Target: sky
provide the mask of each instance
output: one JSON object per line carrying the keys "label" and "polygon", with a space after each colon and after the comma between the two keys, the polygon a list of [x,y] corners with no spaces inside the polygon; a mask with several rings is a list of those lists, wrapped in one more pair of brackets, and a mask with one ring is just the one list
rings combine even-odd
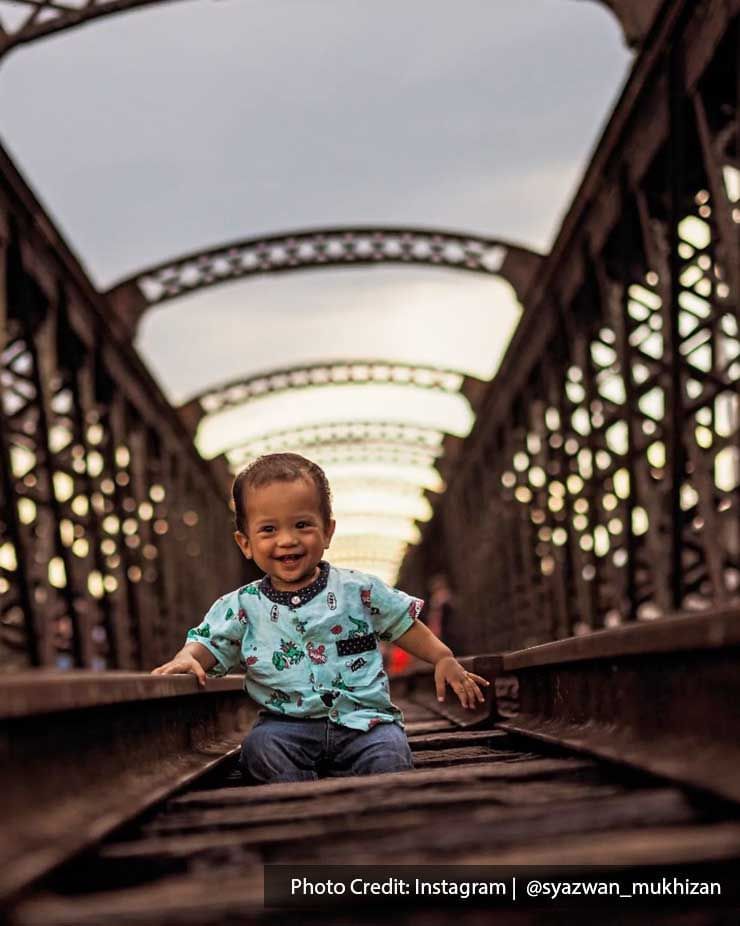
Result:
{"label": "sky", "polygon": [[[182,0],[120,14],[15,50],[1,66],[0,126],[1,139],[99,288],[177,254],[234,239],[311,227],[368,224],[458,229],[517,242],[547,252],[632,60],[614,17],[596,0],[437,0],[375,0]],[[306,361],[372,358],[434,364],[490,379],[512,334],[520,309],[508,284],[493,278],[420,267],[310,271],[219,286],[149,312],[139,330],[136,345],[169,399],[178,404],[213,383]],[[473,424],[469,409],[413,389],[390,399],[369,387],[345,387],[328,396],[307,390],[243,411],[251,431],[297,421],[371,417],[430,422],[461,435]],[[202,447],[222,441],[216,422],[205,422]]]}

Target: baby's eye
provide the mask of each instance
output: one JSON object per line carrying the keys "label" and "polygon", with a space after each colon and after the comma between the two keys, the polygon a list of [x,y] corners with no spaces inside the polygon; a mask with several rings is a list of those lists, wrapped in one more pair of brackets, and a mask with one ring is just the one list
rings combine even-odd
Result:
{"label": "baby's eye", "polygon": [[312,526],[312,523],[307,521],[299,521],[296,525],[297,528],[300,529],[308,528]]}
{"label": "baby's eye", "polygon": [[267,526],[262,526],[259,530],[260,533],[268,533],[272,532],[274,528],[270,525],[265,525]]}

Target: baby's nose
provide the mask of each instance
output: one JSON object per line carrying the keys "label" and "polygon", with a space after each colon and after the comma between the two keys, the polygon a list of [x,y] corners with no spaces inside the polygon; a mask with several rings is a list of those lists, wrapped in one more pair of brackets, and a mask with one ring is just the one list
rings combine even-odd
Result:
{"label": "baby's nose", "polygon": [[282,546],[291,546],[296,545],[297,541],[292,531],[288,530],[281,530],[278,535],[278,544]]}

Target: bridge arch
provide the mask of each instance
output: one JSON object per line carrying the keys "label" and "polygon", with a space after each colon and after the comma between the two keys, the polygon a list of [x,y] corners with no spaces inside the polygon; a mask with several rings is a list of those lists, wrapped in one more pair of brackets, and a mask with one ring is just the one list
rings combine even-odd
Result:
{"label": "bridge arch", "polygon": [[263,454],[281,451],[288,447],[299,452],[306,452],[310,455],[336,461],[383,459],[394,462],[407,461],[431,463],[443,453],[444,432],[440,429],[398,421],[359,421],[339,420],[308,425],[300,428],[278,429],[247,440],[240,440],[220,450],[227,458],[232,467],[238,467],[247,463],[250,459]]}
{"label": "bridge arch", "polygon": [[177,256],[163,262],[143,268],[111,287],[106,294],[113,309],[133,336],[143,314],[151,308],[209,287],[255,276],[302,270],[353,266],[412,265],[439,267],[499,277],[510,283],[521,303],[544,257],[530,249],[504,240],[464,232],[414,227],[356,226],[306,229],[265,236],[245,238]]}
{"label": "bridge arch", "polygon": [[353,359],[313,363],[261,372],[208,387],[192,397],[180,406],[180,412],[186,416],[192,427],[196,426],[204,415],[215,414],[233,407],[290,390],[327,386],[384,384],[406,386],[451,394],[462,394],[473,407],[485,386],[484,381],[456,370],[424,365],[375,359]]}

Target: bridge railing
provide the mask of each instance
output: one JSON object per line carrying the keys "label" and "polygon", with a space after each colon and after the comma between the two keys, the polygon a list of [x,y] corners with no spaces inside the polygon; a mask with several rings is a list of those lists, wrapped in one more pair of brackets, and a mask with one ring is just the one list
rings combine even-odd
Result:
{"label": "bridge railing", "polygon": [[107,668],[150,668],[180,647],[185,629],[196,622],[217,595],[247,579],[240,553],[229,541],[228,476],[226,468],[204,462],[194,449],[191,434],[165,399],[81,269],[4,152],[0,151],[0,302],[3,321],[0,439],[0,665],[6,670],[37,666]]}
{"label": "bridge railing", "polygon": [[500,369],[478,409],[476,427],[446,471],[448,489],[403,567],[400,582],[422,594],[430,576],[443,574],[455,590],[455,614],[446,627],[452,643],[463,652],[522,647],[635,620],[649,620],[677,610],[702,610],[740,597],[740,121],[738,114],[740,3],[698,4],[669,0],[661,8],[543,269],[525,296],[525,312]]}

